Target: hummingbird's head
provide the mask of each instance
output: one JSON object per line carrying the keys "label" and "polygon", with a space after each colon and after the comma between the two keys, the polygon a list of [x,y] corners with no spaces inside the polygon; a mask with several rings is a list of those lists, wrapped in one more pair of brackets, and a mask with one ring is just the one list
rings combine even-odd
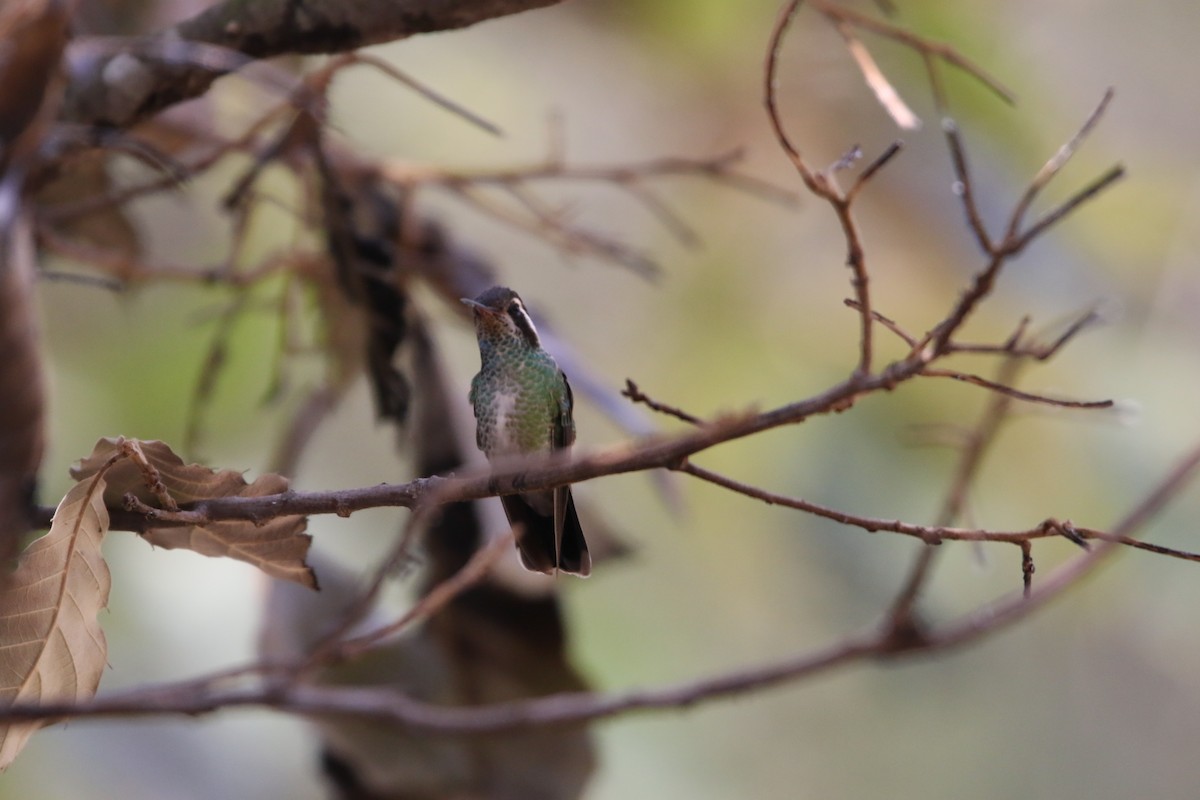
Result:
{"label": "hummingbird's head", "polygon": [[516,339],[522,341],[529,347],[535,349],[539,347],[539,338],[535,327],[521,299],[514,290],[502,286],[495,286],[488,289],[473,299],[462,298],[461,301],[471,309],[477,334],[481,339],[486,338]]}

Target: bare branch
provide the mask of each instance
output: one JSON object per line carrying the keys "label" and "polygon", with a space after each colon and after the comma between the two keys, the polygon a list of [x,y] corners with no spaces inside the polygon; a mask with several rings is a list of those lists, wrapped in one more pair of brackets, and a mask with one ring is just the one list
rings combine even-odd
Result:
{"label": "bare branch", "polygon": [[[1053,225],[1062,220],[1087,200],[1091,199],[1123,176],[1123,168],[1115,166],[1055,209],[1049,212],[1023,232],[1018,232],[1015,224],[1009,224],[1009,232],[1000,243],[993,242],[978,211],[972,180],[967,166],[965,151],[957,126],[951,119],[945,119],[943,127],[956,175],[955,191],[960,195],[968,222],[980,246],[989,256],[989,262],[975,277],[970,287],[963,293],[955,307],[920,343],[921,347],[930,344],[936,353],[944,353],[951,345],[952,337],[984,298],[992,291],[999,273],[1010,257],[1014,256]],[[1073,149],[1059,151],[1067,154],[1050,162],[1057,165],[1044,177],[1034,178],[1043,184],[1056,174]],[[1089,130],[1104,107],[1103,103],[1072,141],[1076,142]],[[1015,215],[1024,213],[1019,202]]]}
{"label": "bare branch", "polygon": [[[159,35],[160,42],[200,43],[226,49],[255,60],[286,54],[340,53],[417,34],[461,28],[498,17],[551,5],[557,0],[312,0],[299,14],[293,0],[258,0],[253,3],[225,0]],[[170,105],[204,93],[214,81],[232,67],[206,64],[170,63],[152,55],[138,56],[127,50],[97,63],[93,60],[74,74],[63,116],[74,122],[123,128]]]}
{"label": "bare branch", "polygon": [[1200,464],[1200,445],[1192,449],[1151,492],[1146,495],[1111,531],[1110,536],[1084,556],[1068,563],[1051,572],[1027,597],[1018,596],[983,607],[944,627],[940,632],[937,639],[939,646],[957,646],[1019,620],[1078,582],[1081,578],[1094,570],[1113,553],[1122,537],[1129,536],[1142,527],[1193,478]]}
{"label": "bare branch", "polygon": [[[950,118],[943,128],[968,226],[987,258],[945,316],[924,336],[914,336],[872,307],[864,239],[852,211],[860,192],[901,149],[896,141],[859,172],[845,192],[840,187],[863,157],[857,145],[828,168],[812,170],[784,128],[778,105],[778,57],[801,0],[790,0],[779,12],[766,51],[763,100],[774,137],[810,193],[831,205],[844,241],[854,298],[845,302],[859,317],[858,357],[851,376],[820,393],[767,411],[752,410],[705,419],[653,399],[627,379],[625,397],[693,426],[671,435],[652,435],[594,450],[509,462],[499,471],[466,468],[444,477],[460,463],[418,466],[427,477],[401,484],[245,498],[218,498],[160,510],[136,501],[112,514],[113,527],[133,530],[236,519],[260,522],[291,515],[338,514],[385,506],[414,508],[407,526],[336,629],[296,664],[260,664],[73,704],[0,708],[0,720],[208,713],[227,707],[260,706],[298,714],[354,714],[444,733],[474,734],[600,719],[640,709],[675,708],[758,690],[850,663],[955,646],[1022,618],[1088,573],[1108,553],[1123,545],[1190,562],[1200,555],[1145,543],[1132,536],[1200,467],[1199,448],[1109,532],[1049,519],[1022,531],[969,527],[968,495],[1014,399],[1062,408],[1108,408],[1113,402],[1060,399],[1013,388],[1021,365],[1052,357],[1097,317],[1089,311],[1049,343],[1029,335],[1027,317],[1004,342],[961,344],[955,338],[989,296],[1003,267],[1027,245],[1123,175],[1116,166],[1022,230],[1033,203],[1097,124],[1112,95],[1108,94],[1080,129],[1038,172],[1015,205],[1002,240],[994,241],[982,216],[962,136]],[[403,563],[419,528],[448,504],[555,487],[617,474],[660,469],[679,471],[756,501],[783,506],[863,530],[910,536],[925,544],[878,627],[781,660],[664,687],[607,694],[572,693],[486,706],[449,707],[426,704],[392,688],[321,687],[308,684],[314,668],[357,656],[435,613],[482,580],[512,541],[512,534],[480,547],[474,538],[460,560],[425,582],[429,591],[404,614],[364,635],[352,635],[397,565]],[[412,262],[384,275],[391,254],[374,262],[381,280],[425,278],[441,293],[487,277],[487,267],[455,258],[441,231],[412,210],[417,189],[441,187],[482,212],[536,235],[565,252],[598,255],[649,274],[655,266],[646,256],[607,236],[575,227],[568,212],[536,192],[535,181],[598,180],[629,194],[686,245],[697,235],[647,184],[652,178],[695,175],[776,200],[792,196],[733,169],[739,152],[706,159],[663,158],[632,165],[566,165],[557,140],[544,164],[469,174],[371,160],[325,142],[325,95],[335,75],[348,64],[368,63],[487,131],[496,127],[373,57],[353,54],[331,60],[286,90],[287,96],[233,140],[207,131],[189,141],[208,145],[172,174],[135,188],[48,209],[42,220],[59,219],[154,192],[205,171],[229,154],[245,153],[253,164],[230,194],[234,245],[227,263],[210,271],[189,270],[192,278],[211,274],[241,289],[273,270],[332,274],[330,256],[295,251],[234,271],[258,176],[267,165],[282,165],[301,180],[320,178],[321,192],[302,187],[332,240],[347,213],[329,208],[360,183],[388,195],[387,212],[396,229],[377,237]],[[698,466],[692,459],[715,446],[851,408],[859,399],[922,377],[957,379],[992,392],[982,417],[961,441],[961,455],[936,525],[856,515],[745,483]],[[128,123],[206,89],[217,76],[249,60],[281,52],[338,52],[361,45],[549,4],[553,0],[388,0],[311,0],[300,15],[290,0],[226,1],[158,38],[189,40],[206,52],[231,54],[231,60],[194,64],[130,52],[102,63],[88,79],[78,78],[68,113],[86,121]],[[934,546],[949,541],[1004,544],[1021,550],[1022,589],[944,626],[920,622],[913,611],[936,565]],[[901,43],[923,57],[939,111],[946,101],[938,70],[945,64],[964,70],[1007,100],[1009,91],[953,49],[825,0],[809,0],[837,28],[872,90],[901,126],[918,122],[857,34],[867,31]],[[1033,542],[1060,537],[1087,549],[1034,584]],[[942,367],[941,360],[955,352],[1002,355],[996,380]],[[875,371],[873,345],[878,324],[908,345],[907,356]],[[128,257],[122,267],[133,277],[168,277]],[[319,417],[336,396],[329,392],[312,396],[310,413]],[[295,423],[297,441],[310,431],[307,414]],[[216,367],[202,374],[201,396],[215,378]],[[239,293],[224,324],[249,300]],[[219,361],[224,341],[219,337],[210,357]],[[44,236],[47,246],[58,246],[52,229]]]}
{"label": "bare branch", "polygon": [[254,672],[245,668],[221,674],[220,679],[200,680],[143,689],[77,703],[13,706],[0,710],[0,721],[176,714],[199,715],[234,707],[263,706],[301,714],[355,714],[445,733],[475,734],[601,719],[637,710],[660,708],[680,708],[761,689],[805,677],[857,660],[918,652],[925,653],[955,647],[1024,618],[1096,568],[1116,544],[1115,537],[1127,537],[1142,527],[1193,478],[1200,465],[1200,449],[1198,445],[1113,529],[1112,539],[1051,573],[1040,585],[932,630],[902,630],[893,621],[869,635],[848,636],[831,646],[764,665],[736,670],[711,677],[653,689],[610,694],[570,693],[479,707],[441,707],[419,702],[396,690],[375,688],[321,687],[275,681],[261,687],[222,689],[218,686],[235,676]]}

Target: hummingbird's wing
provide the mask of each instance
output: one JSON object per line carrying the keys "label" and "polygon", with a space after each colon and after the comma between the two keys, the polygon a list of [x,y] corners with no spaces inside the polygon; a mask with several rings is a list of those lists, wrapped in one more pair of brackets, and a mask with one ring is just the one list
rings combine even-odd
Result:
{"label": "hummingbird's wing", "polygon": [[[565,375],[560,369],[559,373],[564,389],[563,394],[559,401],[559,413],[555,416],[551,436],[552,449],[557,450],[566,449],[573,443],[575,436],[573,417],[573,393]],[[553,502],[555,558],[556,563],[561,562],[561,549],[563,534],[567,520],[568,508],[570,504],[569,487],[563,486],[554,489],[554,504]]]}
{"label": "hummingbird's wing", "polygon": [[[570,488],[564,485],[551,491],[527,492],[515,495],[504,495],[501,500],[510,523],[519,533],[517,546],[524,566],[533,571],[553,574],[560,571],[583,576],[590,574],[591,560],[571,495]],[[575,440],[572,416],[573,399],[570,388],[563,378],[563,389],[556,398],[557,412],[553,414],[549,432],[552,450],[564,450]]]}
{"label": "hummingbird's wing", "polygon": [[560,369],[559,373],[564,389],[563,395],[559,399],[558,413],[555,419],[555,428],[552,435],[552,443],[554,450],[570,447],[576,439],[573,417],[573,394],[570,384]]}

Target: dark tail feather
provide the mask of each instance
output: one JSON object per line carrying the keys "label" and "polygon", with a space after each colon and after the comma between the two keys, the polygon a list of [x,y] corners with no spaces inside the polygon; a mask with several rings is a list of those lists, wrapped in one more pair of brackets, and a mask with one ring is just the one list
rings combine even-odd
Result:
{"label": "dark tail feather", "polygon": [[555,562],[554,514],[544,515],[533,508],[520,495],[508,495],[501,498],[508,520],[514,528],[521,527],[520,536],[517,546],[523,565],[529,570],[543,573],[566,572],[584,577],[590,574],[591,568],[590,556],[572,499],[568,492],[568,505],[558,562]]}
{"label": "dark tail feather", "polygon": [[509,523],[516,529],[519,537],[516,543],[523,565],[531,571],[551,573],[556,569],[555,556],[553,522],[552,517],[540,514],[518,495],[506,495],[501,498]]}
{"label": "dark tail feather", "polygon": [[577,514],[571,493],[567,492],[567,511],[559,553],[559,570],[586,578],[591,573],[591,558]]}

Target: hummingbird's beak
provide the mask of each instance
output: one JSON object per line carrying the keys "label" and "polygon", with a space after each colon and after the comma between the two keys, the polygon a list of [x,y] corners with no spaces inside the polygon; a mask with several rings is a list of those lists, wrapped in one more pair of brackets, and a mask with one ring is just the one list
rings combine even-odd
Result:
{"label": "hummingbird's beak", "polygon": [[490,316],[496,316],[497,313],[493,309],[472,299],[466,298],[460,298],[460,302],[469,307],[473,312],[480,313]]}

